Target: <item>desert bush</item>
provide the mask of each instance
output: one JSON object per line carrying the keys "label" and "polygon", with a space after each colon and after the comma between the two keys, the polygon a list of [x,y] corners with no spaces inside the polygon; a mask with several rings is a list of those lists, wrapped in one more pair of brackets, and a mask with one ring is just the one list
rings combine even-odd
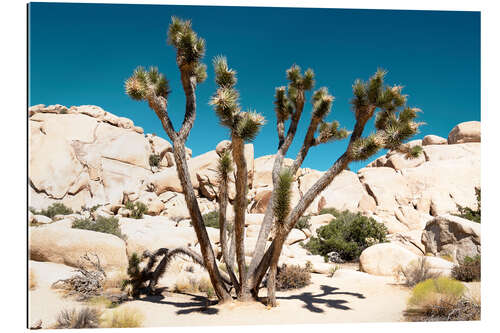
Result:
{"label": "desert bush", "polygon": [[203,218],[205,226],[208,227],[219,228],[219,215],[218,211],[213,211],[203,215]]}
{"label": "desert bush", "polygon": [[303,288],[311,283],[311,274],[309,269],[301,267],[298,265],[288,265],[284,264],[280,267],[278,267],[278,271],[276,277],[276,290],[286,290]]}
{"label": "desert bush", "polygon": [[334,208],[322,208],[319,213],[320,215],[325,214],[330,214],[334,216],[334,217],[338,217],[341,213],[340,211]]}
{"label": "desert bush", "polygon": [[419,307],[424,306],[431,305],[436,301],[440,302],[455,303],[463,296],[465,289],[464,285],[460,282],[447,277],[440,277],[435,279],[429,279],[419,283],[414,288],[409,303],[410,305]]}
{"label": "desert bush", "polygon": [[92,297],[87,300],[87,303],[93,307],[112,308],[115,306],[112,301],[108,298],[104,296],[94,296],[96,297]]}
{"label": "desert bush", "polygon": [[[364,249],[374,244],[386,241],[387,229],[383,224],[376,222],[373,218],[369,218],[358,213],[353,213],[347,210],[336,214],[336,219],[331,221],[329,224],[321,227],[317,230],[318,237],[311,237],[310,241],[303,246],[312,253],[324,256],[333,251],[337,252],[343,260],[356,260]],[[333,212],[330,208],[327,213]]]}
{"label": "desert bush", "polygon": [[29,290],[35,290],[37,288],[38,284],[36,276],[33,270],[31,269],[30,268],[29,275]]}
{"label": "desert bush", "polygon": [[405,312],[406,318],[411,321],[451,321],[480,320],[480,303],[472,298],[464,296],[465,288],[461,282],[445,277],[441,277],[436,279],[430,279],[417,284],[413,290],[412,295],[409,301],[409,307]]}
{"label": "desert bush", "polygon": [[62,310],[58,315],[56,323],[55,328],[62,329],[70,329],[93,328],[98,328],[100,320],[99,320],[101,313],[98,309],[87,307],[78,310],[74,309],[70,310]]}
{"label": "desert bush", "polygon": [[479,254],[473,258],[466,256],[463,261],[456,265],[452,269],[452,277],[458,280],[466,282],[477,281],[481,281],[481,258]]}
{"label": "desert bush", "polygon": [[302,216],[297,222],[294,227],[295,228],[300,230],[304,229],[308,229],[311,227],[310,220],[310,216]]}
{"label": "desert bush", "polygon": [[126,239],[126,236],[122,234],[120,228],[118,219],[114,217],[108,217],[98,216],[95,221],[94,221],[89,218],[80,219],[76,219],[72,224],[72,228],[82,229],[111,234],[116,236],[122,239]]}
{"label": "desert bush", "polygon": [[477,202],[477,209],[473,209],[469,207],[463,207],[459,205],[457,205],[458,210],[460,214],[455,214],[455,215],[466,219],[474,222],[481,223],[481,189],[475,189],[475,194]]}
{"label": "desert bush", "polygon": [[403,277],[406,285],[412,287],[421,282],[430,279],[438,278],[440,274],[436,272],[432,272],[427,263],[427,258],[423,257],[418,259],[411,262],[405,267],[400,267],[397,271],[397,277]]}
{"label": "desert bush", "polygon": [[160,154],[151,154],[149,157],[149,163],[151,167],[158,167],[160,163],[161,159],[161,158]]}
{"label": "desert bush", "polygon": [[107,312],[102,316],[101,325],[102,328],[128,328],[141,327],[144,320],[144,315],[137,309],[133,308],[129,306],[124,306]]}
{"label": "desert bush", "polygon": [[329,270],[328,278],[329,277],[333,277],[336,272],[340,269],[340,266],[338,265],[334,265],[336,266],[332,266]]}
{"label": "desert bush", "polygon": [[48,217],[52,219],[54,216],[59,215],[68,215],[73,213],[73,210],[62,203],[53,203],[53,204],[49,206],[45,209],[38,211],[31,207],[29,210],[34,214],[37,215],[43,215]]}
{"label": "desert bush", "polygon": [[[100,263],[99,257],[94,254],[94,260],[90,258],[89,254],[85,254],[78,262],[76,274],[69,278],[56,281],[52,285],[53,288],[60,288],[65,289],[68,293],[68,295],[76,295],[81,300],[86,300],[92,297],[101,295],[103,290],[103,282],[106,278],[106,274]],[[86,266],[90,266],[94,269],[87,269]]]}
{"label": "desert bush", "polygon": [[130,212],[130,217],[132,218],[139,219],[143,218],[144,213],[146,213],[148,209],[146,205],[142,202],[138,201],[133,202],[129,201],[128,200],[125,204],[125,208],[129,210]]}

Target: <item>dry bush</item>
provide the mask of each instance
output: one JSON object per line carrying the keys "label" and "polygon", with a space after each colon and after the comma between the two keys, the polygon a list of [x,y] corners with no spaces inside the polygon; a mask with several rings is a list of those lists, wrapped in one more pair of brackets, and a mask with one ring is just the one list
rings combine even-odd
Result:
{"label": "dry bush", "polygon": [[101,308],[112,308],[115,306],[113,302],[108,298],[104,296],[97,296],[95,297],[89,298],[87,301],[88,304],[94,307]]}
{"label": "dry bush", "polygon": [[59,313],[55,327],[55,328],[60,329],[70,329],[93,328],[99,328],[99,320],[101,313],[98,309],[86,307],[78,310],[74,309],[70,310],[63,310]]}
{"label": "dry bush", "polygon": [[141,327],[144,320],[144,316],[140,310],[133,308],[129,306],[125,306],[116,309],[107,311],[102,317],[101,326],[103,328],[128,328]]}
{"label": "dry bush", "polygon": [[31,269],[30,268],[29,275],[29,290],[35,290],[37,288],[38,284],[36,276],[33,270]]}
{"label": "dry bush", "polygon": [[469,257],[465,257],[465,259],[460,263],[452,268],[452,277],[458,280],[466,282],[477,281],[481,281],[481,258],[479,255],[473,258]]}
{"label": "dry bush", "polygon": [[441,274],[437,272],[432,272],[427,262],[427,258],[422,257],[411,262],[405,267],[399,267],[397,271],[397,276],[398,278],[402,277],[404,280],[406,285],[412,287],[421,282],[429,279],[433,279],[438,277]]}
{"label": "dry bush", "polygon": [[289,265],[283,264],[278,270],[276,277],[276,290],[286,290],[303,288],[311,283],[311,274],[309,268],[303,268],[298,265]]}
{"label": "dry bush", "polygon": [[102,286],[103,286],[104,291],[119,291],[121,288],[123,284],[123,280],[127,279],[128,277],[126,271],[122,270],[118,272],[115,272],[113,275],[109,274],[103,282]]}
{"label": "dry bush", "polygon": [[411,321],[453,321],[476,320],[480,320],[480,311],[481,305],[472,298],[464,296],[465,288],[461,282],[445,277],[441,277],[436,279],[431,279],[418,283],[414,288],[409,303],[409,307],[405,313],[406,318]]}

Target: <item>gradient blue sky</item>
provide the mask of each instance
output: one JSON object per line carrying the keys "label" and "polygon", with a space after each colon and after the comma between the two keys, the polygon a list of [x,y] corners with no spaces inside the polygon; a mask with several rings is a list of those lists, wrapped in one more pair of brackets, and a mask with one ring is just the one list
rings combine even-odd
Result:
{"label": "gradient blue sky", "polygon": [[[169,113],[178,129],[184,115],[184,97],[175,60],[175,50],[166,44],[166,32],[172,15],[192,20],[195,31],[206,40],[207,52],[204,60],[208,67],[208,80],[197,89],[198,107],[197,118],[187,144],[195,155],[214,149],[218,141],[229,138],[227,130],[219,126],[215,114],[207,102],[215,90],[214,76],[211,61],[215,55],[227,55],[229,65],[237,71],[242,107],[255,109],[266,116],[268,122],[254,143],[256,157],[274,153],[277,145],[273,99],[275,86],[286,85],[285,70],[295,62],[304,69],[311,67],[316,73],[316,88],[326,85],[336,98],[329,120],[336,119],[345,127],[352,130],[354,119],[349,102],[352,95],[351,86],[356,78],[367,79],[379,66],[389,71],[386,82],[405,86],[404,92],[409,95],[409,105],[421,108],[420,120],[426,122],[416,139],[431,133],[446,137],[453,126],[460,122],[480,119],[480,12],[356,10],[328,9],[187,6],[157,5],[129,5],[34,3],[29,6],[30,63],[29,104],[97,105],[114,114],[130,118],[147,132],[167,137],[154,113],[146,104],[133,101],[124,94],[123,83],[137,65],[156,65],[169,79],[172,90],[169,100]],[[302,166],[326,171],[348,144],[344,141],[314,147]],[[299,149],[309,120],[311,105],[307,104],[296,140],[288,153],[293,158]],[[357,170],[367,162],[351,163],[350,169]],[[366,135],[374,129],[371,122],[365,129]]]}

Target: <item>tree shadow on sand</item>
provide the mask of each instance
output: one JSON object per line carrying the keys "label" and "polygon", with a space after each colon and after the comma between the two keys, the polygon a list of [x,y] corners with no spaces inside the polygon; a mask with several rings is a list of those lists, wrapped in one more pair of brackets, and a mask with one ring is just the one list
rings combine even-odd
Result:
{"label": "tree shadow on sand", "polygon": [[325,297],[332,295],[347,295],[357,297],[361,299],[365,299],[366,298],[363,294],[350,292],[334,292],[340,288],[331,287],[326,285],[321,285],[320,288],[323,293],[313,294],[310,292],[305,292],[299,295],[294,295],[277,297],[277,299],[290,300],[299,300],[305,303],[303,307],[307,309],[312,312],[319,313],[325,312],[325,310],[317,306],[323,304],[330,308],[334,308],[344,310],[350,310],[351,308],[345,305],[347,302],[346,300],[338,299],[326,299]]}
{"label": "tree shadow on sand", "polygon": [[152,295],[136,300],[142,301],[170,305],[181,309],[175,312],[179,315],[189,314],[194,312],[198,312],[204,314],[210,315],[217,314],[219,310],[210,306],[215,305],[219,302],[206,298],[203,296],[186,293],[177,293],[189,296],[191,297],[188,301],[182,302],[169,301],[166,296],[163,295],[163,293],[160,293],[156,295]]}

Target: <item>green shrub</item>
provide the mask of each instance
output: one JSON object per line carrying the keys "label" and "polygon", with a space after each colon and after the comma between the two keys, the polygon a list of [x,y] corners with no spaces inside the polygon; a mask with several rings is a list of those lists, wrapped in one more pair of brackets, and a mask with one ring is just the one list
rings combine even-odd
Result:
{"label": "green shrub", "polygon": [[158,154],[151,154],[149,157],[149,163],[151,167],[158,167],[160,163],[161,159],[161,156]]}
{"label": "green shrub", "polygon": [[466,282],[477,281],[481,281],[481,258],[479,254],[473,258],[467,256],[462,262],[452,268],[452,277],[458,280]]}
{"label": "green shrub", "polygon": [[47,209],[43,209],[37,212],[34,208],[30,208],[30,210],[33,214],[38,215],[43,215],[48,217],[52,219],[54,216],[59,215],[68,215],[73,213],[73,210],[62,203],[53,203],[53,204],[47,207]]}
{"label": "green shrub", "polygon": [[126,237],[121,232],[120,226],[117,218],[113,217],[108,217],[98,216],[96,220],[94,221],[88,218],[84,219],[79,219],[75,220],[72,224],[72,228],[82,229],[111,234],[119,237],[125,239]]}
{"label": "green shrub", "polygon": [[306,267],[303,268],[298,265],[287,265],[283,264],[278,270],[276,278],[276,290],[286,290],[303,288],[311,283],[311,275],[310,270]]}
{"label": "green shrub", "polygon": [[460,282],[447,277],[441,277],[434,279],[429,279],[419,283],[413,289],[409,304],[413,306],[424,306],[435,301],[437,299],[449,302],[456,302],[463,296],[465,289],[464,285]]}
{"label": "green shrub", "polygon": [[466,219],[474,222],[481,223],[481,189],[475,189],[475,193],[477,202],[477,208],[478,209],[474,210],[468,207],[463,207],[459,205],[457,205],[459,212],[459,214],[455,214],[455,215]]}
{"label": "green shrub", "polygon": [[144,213],[146,213],[148,209],[146,205],[143,203],[139,201],[132,202],[128,200],[125,204],[125,208],[129,210],[130,212],[130,217],[132,218],[139,219],[143,218]]}
{"label": "green shrub", "polygon": [[412,295],[409,301],[409,308],[405,311],[405,315],[408,320],[415,321],[451,321],[480,320],[480,311],[481,309],[480,302],[472,298],[464,296],[465,288],[461,282],[445,277],[440,277],[436,279],[430,279],[417,284],[413,290]]}
{"label": "green shrub", "polygon": [[301,216],[295,225],[294,228],[301,230],[304,229],[308,229],[311,227],[310,220],[310,216]]}
{"label": "green shrub", "polygon": [[[318,254],[324,256],[333,251],[337,252],[343,260],[352,260],[357,259],[363,250],[373,244],[386,241],[387,229],[383,224],[376,222],[373,218],[369,218],[358,213],[353,213],[349,211],[344,211],[337,214],[336,219],[331,221],[329,224],[319,228],[317,232],[318,237],[312,237],[309,242],[305,244],[305,248],[314,254]],[[333,213],[330,209],[328,213]]]}
{"label": "green shrub", "polygon": [[337,217],[341,215],[341,212],[338,210],[334,208],[323,208],[325,209],[321,209],[319,213],[320,215],[325,214],[330,214],[334,216],[335,217]]}
{"label": "green shrub", "polygon": [[208,227],[219,228],[219,215],[218,211],[213,211],[203,215],[203,218],[205,226]]}
{"label": "green shrub", "polygon": [[59,329],[71,329],[94,328],[99,328],[99,319],[101,314],[99,310],[94,308],[85,307],[79,310],[74,309],[70,310],[63,310],[59,313],[55,327]]}

